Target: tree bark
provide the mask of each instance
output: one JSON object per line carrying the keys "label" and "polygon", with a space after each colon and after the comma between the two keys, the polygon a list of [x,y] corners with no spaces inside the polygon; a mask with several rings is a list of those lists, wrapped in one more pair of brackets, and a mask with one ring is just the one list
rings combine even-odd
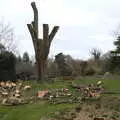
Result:
{"label": "tree bark", "polygon": [[41,59],[41,60],[37,62],[37,78],[38,82],[44,82],[45,78],[44,76],[45,74],[45,61]]}

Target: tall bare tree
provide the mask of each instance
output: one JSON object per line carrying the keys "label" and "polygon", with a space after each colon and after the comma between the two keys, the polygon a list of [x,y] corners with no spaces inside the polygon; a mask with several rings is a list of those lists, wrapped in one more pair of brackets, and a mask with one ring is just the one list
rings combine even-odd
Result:
{"label": "tall bare tree", "polygon": [[10,24],[6,24],[2,21],[0,21],[0,44],[4,46],[5,48],[5,50],[15,53],[17,52],[17,48],[15,42],[15,38],[14,34],[13,29]]}
{"label": "tall bare tree", "polygon": [[32,2],[31,5],[33,9],[34,15],[34,21],[31,22],[31,24],[27,24],[29,31],[31,35],[34,47],[35,53],[36,62],[37,68],[37,72],[38,72],[37,76],[37,80],[40,81],[44,81],[45,77],[44,78],[45,73],[46,63],[48,56],[50,48],[51,43],[55,35],[59,28],[59,26],[54,26],[54,27],[49,35],[49,25],[47,24],[43,24],[43,39],[40,39],[38,36],[39,31],[38,30],[38,12],[35,2]]}

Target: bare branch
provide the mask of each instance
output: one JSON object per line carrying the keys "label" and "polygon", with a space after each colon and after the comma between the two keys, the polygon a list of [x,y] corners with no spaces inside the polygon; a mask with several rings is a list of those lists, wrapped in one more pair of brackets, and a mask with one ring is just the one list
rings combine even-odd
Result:
{"label": "bare branch", "polygon": [[6,24],[8,25],[4,24],[3,20],[1,23],[0,21],[0,43],[4,45],[7,51],[9,51],[15,54],[18,52],[17,47],[15,46],[17,46],[15,42],[15,38],[14,34],[13,29],[10,24]]}

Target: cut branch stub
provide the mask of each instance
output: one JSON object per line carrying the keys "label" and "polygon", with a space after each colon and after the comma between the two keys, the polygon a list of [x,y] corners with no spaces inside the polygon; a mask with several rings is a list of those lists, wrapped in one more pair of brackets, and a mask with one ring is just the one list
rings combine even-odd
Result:
{"label": "cut branch stub", "polygon": [[42,48],[43,46],[42,50],[43,54],[42,52],[43,56],[43,59],[47,59],[46,58],[48,52],[49,44],[49,39],[48,41],[49,37],[49,28],[48,24],[43,24],[43,44]]}
{"label": "cut branch stub", "polygon": [[38,12],[35,2],[32,2],[31,5],[33,9],[34,13],[34,25],[36,32],[37,38],[38,36]]}
{"label": "cut branch stub", "polygon": [[32,38],[35,51],[35,55],[37,51],[37,49],[36,38],[34,33],[33,28],[31,24],[27,24],[27,26]]}
{"label": "cut branch stub", "polygon": [[49,28],[48,24],[43,24],[43,36],[44,44],[46,45],[48,41],[49,37]]}
{"label": "cut branch stub", "polygon": [[34,35],[34,36],[36,39],[37,41],[38,37],[35,27],[35,23],[34,20],[31,24]]}
{"label": "cut branch stub", "polygon": [[54,26],[53,30],[52,31],[49,36],[49,47],[53,39],[59,28],[59,26]]}
{"label": "cut branch stub", "polygon": [[43,24],[43,43],[44,41],[43,52],[44,52],[43,55],[44,57],[42,58],[47,59],[50,49],[50,46],[53,39],[55,35],[59,28],[58,26],[55,26],[51,32],[49,36],[49,28],[48,24]]}

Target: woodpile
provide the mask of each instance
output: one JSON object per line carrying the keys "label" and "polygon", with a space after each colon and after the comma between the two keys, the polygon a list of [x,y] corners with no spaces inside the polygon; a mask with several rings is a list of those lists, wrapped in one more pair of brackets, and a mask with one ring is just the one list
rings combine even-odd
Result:
{"label": "woodpile", "polygon": [[41,92],[43,91],[38,92],[40,97],[44,98],[43,99],[48,101],[49,103],[54,104],[70,103],[72,104],[73,103],[79,103],[81,101],[81,97],[76,95],[77,94],[73,94],[69,89],[65,88],[61,88],[59,89],[53,89],[48,92],[49,91],[45,91]]}
{"label": "woodpile", "polygon": [[16,82],[16,83],[9,81],[5,81],[7,82],[0,82],[0,97],[1,99],[0,100],[1,104],[6,105],[16,105],[26,103],[24,96],[23,98],[23,93],[27,90],[31,89],[31,86],[30,85],[26,85],[26,86],[21,83],[23,82]]}
{"label": "woodpile", "polygon": [[92,99],[90,98],[99,99],[101,97],[101,93],[105,92],[104,91],[104,89],[102,85],[104,83],[102,81],[98,81],[96,84],[82,85],[84,86],[76,84],[72,84],[73,89],[74,88],[81,93],[81,97],[84,99]]}
{"label": "woodpile", "polygon": [[85,85],[72,84],[72,87],[76,90],[73,92],[67,88],[63,88],[57,89],[46,90],[38,91],[36,94],[38,99],[40,99],[47,100],[49,103],[54,104],[69,103],[79,103],[84,100],[99,100],[101,96],[102,91],[103,93],[103,88],[101,88],[102,86],[100,85],[104,84],[100,81],[99,80],[96,84],[95,86],[95,84]]}

